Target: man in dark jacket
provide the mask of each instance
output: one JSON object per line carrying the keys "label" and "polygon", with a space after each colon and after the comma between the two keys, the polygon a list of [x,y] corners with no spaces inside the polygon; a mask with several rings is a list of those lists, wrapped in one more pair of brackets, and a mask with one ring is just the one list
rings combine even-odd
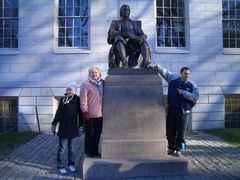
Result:
{"label": "man in dark jacket", "polygon": [[59,129],[57,134],[59,137],[59,147],[57,155],[57,166],[60,173],[67,173],[67,170],[65,169],[64,154],[67,148],[68,150],[68,167],[71,172],[75,171],[74,162],[74,148],[78,135],[79,137],[79,132],[81,133],[83,129],[83,117],[82,112],[80,109],[80,100],[78,96],[76,95],[77,87],[75,82],[68,84],[68,85],[66,89],[66,97],[62,98],[61,97],[60,103],[58,108],[54,119],[52,123],[52,130],[55,136],[56,132],[56,126],[59,121]]}
{"label": "man in dark jacket", "polygon": [[198,86],[190,79],[190,69],[187,67],[182,67],[180,71],[180,76],[176,74],[172,74],[169,70],[165,69],[158,64],[152,63],[147,66],[150,68],[157,68],[160,75],[169,83],[168,90],[168,108],[166,128],[167,133],[168,147],[168,154],[173,154],[176,152],[176,156],[181,156],[185,146],[185,135],[189,114],[191,110],[199,96]]}
{"label": "man in dark jacket", "polygon": [[109,68],[119,68],[138,67],[145,66],[150,63],[150,48],[146,40],[147,39],[147,35],[143,33],[141,26],[141,21],[135,21],[129,18],[130,12],[130,7],[126,4],[121,6],[120,13],[121,19],[112,21],[108,33],[108,37],[107,42],[113,45],[109,53]]}

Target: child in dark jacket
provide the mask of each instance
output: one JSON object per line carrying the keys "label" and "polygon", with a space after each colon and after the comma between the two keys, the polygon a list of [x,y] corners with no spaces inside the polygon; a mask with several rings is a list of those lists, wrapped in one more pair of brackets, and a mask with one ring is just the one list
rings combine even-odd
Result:
{"label": "child in dark jacket", "polygon": [[59,129],[57,134],[59,137],[59,147],[57,155],[57,166],[60,173],[67,173],[67,170],[65,169],[64,154],[67,148],[68,150],[68,166],[69,170],[73,172],[75,171],[74,162],[74,149],[77,138],[82,131],[83,129],[83,117],[82,112],[80,108],[80,102],[79,98],[76,94],[77,89],[76,82],[71,82],[73,83],[68,84],[66,88],[66,93],[64,98],[61,98],[59,106],[56,112],[56,114],[52,123],[52,131],[55,136],[56,132],[56,126],[59,121]]}

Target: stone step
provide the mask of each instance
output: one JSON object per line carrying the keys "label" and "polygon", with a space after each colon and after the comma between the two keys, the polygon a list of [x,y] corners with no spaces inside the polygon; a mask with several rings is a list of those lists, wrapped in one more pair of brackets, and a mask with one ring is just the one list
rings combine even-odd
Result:
{"label": "stone step", "polygon": [[83,180],[91,180],[102,179],[106,180],[109,179],[132,178],[150,177],[171,176],[183,176],[188,175],[188,160],[183,157],[169,156],[161,158],[158,157],[156,158],[140,158],[118,159],[112,159],[90,158],[86,157],[83,164]]}

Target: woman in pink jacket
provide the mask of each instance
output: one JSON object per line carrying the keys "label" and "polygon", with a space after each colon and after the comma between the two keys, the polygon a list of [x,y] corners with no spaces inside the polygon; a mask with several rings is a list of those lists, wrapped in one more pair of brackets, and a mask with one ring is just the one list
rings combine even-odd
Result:
{"label": "woman in pink jacket", "polygon": [[85,123],[85,153],[86,153],[88,157],[101,156],[98,152],[98,146],[100,138],[102,131],[102,106],[104,87],[104,81],[101,77],[100,69],[95,66],[93,66],[89,68],[88,72],[88,76],[87,80],[82,83],[80,87],[80,106],[83,113],[83,115]]}

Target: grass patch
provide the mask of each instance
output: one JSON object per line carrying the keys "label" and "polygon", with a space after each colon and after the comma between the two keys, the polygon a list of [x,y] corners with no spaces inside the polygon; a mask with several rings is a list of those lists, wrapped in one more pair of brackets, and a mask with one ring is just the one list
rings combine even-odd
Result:
{"label": "grass patch", "polygon": [[37,136],[40,133],[34,132],[12,132],[8,133],[0,135],[0,158],[7,155],[8,154],[14,149],[19,147],[19,146],[24,144],[26,143]]}
{"label": "grass patch", "polygon": [[219,137],[232,144],[238,147],[240,147],[240,130],[206,130],[205,132]]}

